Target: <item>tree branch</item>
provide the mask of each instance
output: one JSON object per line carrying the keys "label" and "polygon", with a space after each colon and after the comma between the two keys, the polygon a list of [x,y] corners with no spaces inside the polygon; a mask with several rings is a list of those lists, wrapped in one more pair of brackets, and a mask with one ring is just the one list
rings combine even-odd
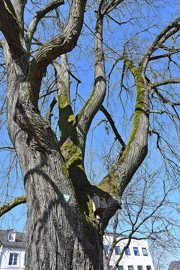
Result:
{"label": "tree branch", "polygon": [[105,115],[109,122],[116,137],[116,138],[122,146],[122,151],[124,150],[126,145],[125,144],[121,136],[116,128],[116,127],[113,120],[111,116],[108,112],[104,107],[102,104],[100,107],[100,111],[102,111],[104,115]]}
{"label": "tree branch", "polygon": [[34,55],[33,59],[30,66],[30,73],[31,95],[31,99],[34,105],[37,106],[37,102],[39,97],[39,92],[42,78],[45,74],[47,66],[54,60],[59,56],[68,52],[72,50],[76,45],[82,28],[84,17],[85,8],[87,0],[73,0],[70,8],[69,17],[66,26],[60,35],[59,35],[50,41],[44,44],[38,51],[36,55]]}
{"label": "tree branch", "polygon": [[15,207],[21,204],[26,203],[26,198],[23,196],[19,197],[16,197],[13,201],[6,204],[0,207],[0,217],[2,216],[11,210]]}
{"label": "tree branch", "polygon": [[174,79],[172,79],[159,82],[152,84],[152,88],[158,87],[163,85],[172,84],[180,83],[180,79],[178,78]]}
{"label": "tree branch", "polygon": [[171,50],[167,53],[166,54],[158,55],[150,57],[149,61],[157,60],[161,58],[169,57],[175,54],[180,52],[180,49],[173,49]]}
{"label": "tree branch", "polygon": [[122,194],[132,178],[132,177],[146,156],[148,147],[148,141],[149,119],[148,111],[149,107],[149,89],[144,83],[142,75],[142,66],[135,67],[132,62],[128,60],[125,55],[125,64],[130,70],[134,78],[136,85],[136,104],[134,112],[134,117],[129,140],[122,155],[120,154],[118,160],[113,164],[112,168],[109,173],[100,183],[98,187],[108,192],[115,194],[121,198]]}
{"label": "tree branch", "polygon": [[24,10],[27,3],[27,0],[11,0],[13,6],[16,13],[17,18],[19,23],[21,24],[22,30],[23,32],[24,30]]}
{"label": "tree branch", "polygon": [[12,56],[16,59],[21,56],[25,54],[25,46],[23,49],[23,44],[22,40],[24,40],[23,33],[23,32],[20,26],[14,9],[12,3],[8,0],[3,0],[1,1],[0,2],[0,29],[2,32],[9,46],[10,51]]}
{"label": "tree branch", "polygon": [[[180,104],[180,103],[176,102],[174,102],[170,100],[165,97],[158,91],[157,87],[155,87],[153,88],[158,97],[160,98],[162,102],[168,104],[172,106],[179,106]],[[166,82],[165,80],[164,82]]]}
{"label": "tree branch", "polygon": [[102,14],[105,15],[109,14],[111,11],[115,9],[118,5],[124,1],[125,0],[110,0],[112,1],[108,1],[107,4],[104,5],[102,9]]}
{"label": "tree branch", "polygon": [[145,74],[148,63],[150,61],[151,57],[152,54],[158,49],[159,49],[162,44],[170,37],[174,34],[178,32],[180,28],[180,17],[179,17],[175,20],[169,25],[157,36],[152,44],[149,49],[145,56],[143,58],[141,63],[142,67],[142,75],[143,73],[145,78]]}
{"label": "tree branch", "polygon": [[[94,75],[94,85],[93,90],[90,97],[82,109],[77,116],[78,122],[78,128],[80,136],[84,139],[82,141],[85,143],[86,136],[93,118],[99,109],[99,107],[102,103],[104,99],[106,92],[106,83],[105,64],[103,46],[103,16],[101,16],[100,11],[100,9],[97,14],[96,27],[95,26],[94,41],[94,52],[95,56]],[[84,148],[85,144],[83,147]]]}
{"label": "tree branch", "polygon": [[43,9],[37,12],[36,12],[35,16],[31,22],[27,31],[27,33],[26,35],[29,45],[30,46],[33,36],[36,30],[38,24],[41,19],[49,12],[59,7],[59,6],[64,4],[64,0],[55,0],[57,1],[53,1],[50,3]]}

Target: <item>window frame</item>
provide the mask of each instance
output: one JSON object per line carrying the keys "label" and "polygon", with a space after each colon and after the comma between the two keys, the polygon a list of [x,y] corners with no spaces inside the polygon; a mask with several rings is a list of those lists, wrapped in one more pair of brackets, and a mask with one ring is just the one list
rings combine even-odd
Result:
{"label": "window frame", "polygon": [[143,266],[141,265],[137,265],[137,270],[143,270]]}
{"label": "window frame", "polygon": [[148,251],[146,247],[142,247],[142,252],[143,256],[148,256]]}
{"label": "window frame", "polygon": [[128,265],[128,270],[134,270],[134,266],[132,265]]}
{"label": "window frame", "polygon": [[[133,247],[133,251],[135,256],[140,256],[139,248],[137,247]],[[135,252],[135,250],[136,250],[136,251]]]}
{"label": "window frame", "polygon": [[10,252],[9,254],[9,258],[8,265],[12,266],[10,267],[16,266],[14,267],[18,266],[19,261],[18,257],[19,259],[19,253],[15,252]]}
{"label": "window frame", "polygon": [[8,241],[11,242],[15,242],[16,237],[16,233],[11,231],[11,232],[8,233]]}
{"label": "window frame", "polygon": [[104,251],[106,255],[109,253],[109,245],[104,245]]}
{"label": "window frame", "polygon": [[[146,265],[146,269],[148,270],[152,270],[152,269],[151,265]],[[149,267],[150,267],[150,268],[149,269]]]}
{"label": "window frame", "polygon": [[131,255],[130,248],[129,247],[124,250],[125,255],[130,256]]}
{"label": "window frame", "polygon": [[120,255],[120,246],[116,246],[114,247],[115,255]]}

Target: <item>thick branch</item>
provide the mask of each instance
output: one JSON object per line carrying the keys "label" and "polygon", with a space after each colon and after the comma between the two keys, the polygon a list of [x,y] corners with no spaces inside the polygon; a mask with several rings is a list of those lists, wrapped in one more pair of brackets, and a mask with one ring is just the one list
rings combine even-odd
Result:
{"label": "thick branch", "polygon": [[0,217],[2,216],[11,210],[15,207],[21,204],[26,203],[26,198],[23,196],[19,197],[18,197],[13,200],[13,201],[6,204],[0,207]]}
{"label": "thick branch", "polygon": [[22,26],[19,23],[14,9],[10,1],[2,1],[4,0],[0,1],[0,29],[4,35],[5,38],[9,46],[10,51],[12,56],[16,59],[21,56],[24,55],[25,49],[24,49],[22,44],[23,36]]}
{"label": "thick branch", "polygon": [[99,185],[100,188],[106,191],[113,193],[118,193],[118,196],[122,196],[124,190],[130,181],[133,175],[143,161],[147,153],[148,134],[149,126],[149,118],[148,114],[149,104],[149,95],[147,86],[145,85],[142,77],[142,73],[141,66],[135,67],[130,61],[126,60],[125,63],[132,73],[136,84],[136,106],[135,106],[133,122],[130,137],[128,142],[123,153],[115,163],[112,168],[109,174],[103,179]]}
{"label": "thick branch", "polygon": [[121,3],[125,0],[110,0],[112,1],[108,1],[107,4],[106,3],[103,7],[102,14],[104,15],[108,14],[113,10]]}
{"label": "thick branch", "polygon": [[50,3],[43,9],[37,12],[36,12],[35,16],[30,24],[28,29],[27,32],[27,39],[30,47],[30,45],[31,41],[36,30],[38,24],[41,19],[49,12],[59,7],[59,6],[64,4],[64,0],[58,0],[54,1]]}
{"label": "thick branch", "polygon": [[12,4],[13,4],[14,10],[15,10],[18,21],[21,25],[22,29],[23,32],[24,30],[24,13],[25,5],[27,4],[27,0],[11,0]]}
{"label": "thick branch", "polygon": [[102,103],[104,99],[106,92],[106,83],[105,66],[104,62],[103,41],[103,17],[98,13],[97,18],[94,37],[94,50],[95,56],[94,77],[94,87],[92,93],[90,97],[83,108],[80,112],[77,117],[78,121],[78,126],[80,135],[83,137],[83,142],[85,143],[86,136],[93,118],[99,109],[99,107]]}
{"label": "thick branch", "polygon": [[76,45],[82,28],[84,17],[85,8],[87,0],[73,0],[70,9],[68,21],[62,33],[52,40],[46,43],[40,48],[38,52],[34,57],[31,64],[30,69],[31,96],[34,105],[36,105],[39,97],[39,92],[42,78],[45,74],[46,68],[49,64],[59,56],[68,52],[72,50]]}

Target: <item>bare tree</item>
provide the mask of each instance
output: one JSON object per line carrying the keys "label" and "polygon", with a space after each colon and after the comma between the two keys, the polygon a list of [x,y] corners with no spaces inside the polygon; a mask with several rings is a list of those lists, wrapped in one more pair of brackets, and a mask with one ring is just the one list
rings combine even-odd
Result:
{"label": "bare tree", "polygon": [[[148,39],[146,35],[142,39],[136,40],[138,29],[136,35],[121,41],[121,50],[109,47],[109,35],[108,28],[110,24],[116,24],[118,28],[136,18],[131,17],[124,21],[120,21],[121,8],[126,4],[126,8],[131,6],[131,2],[123,0],[97,1],[76,0],[68,1],[45,1],[1,0],[0,5],[0,29],[3,35],[1,42],[6,72],[6,98],[8,131],[9,137],[18,157],[23,177],[26,199],[21,197],[1,207],[1,216],[18,204],[26,202],[28,210],[27,219],[27,243],[26,247],[27,259],[26,269],[103,269],[103,233],[109,221],[121,206],[121,199],[126,188],[131,181],[133,176],[144,160],[148,152],[148,137],[154,134],[157,138],[157,147],[165,161],[169,163],[175,175],[180,172],[177,163],[179,157],[175,148],[171,144],[172,138],[165,136],[165,128],[164,123],[172,123],[176,128],[179,120],[179,95],[174,86],[180,83],[178,72],[178,44],[180,24],[180,18],[173,19],[163,30],[159,31],[149,45],[141,47],[139,41]],[[93,185],[89,182],[84,166],[86,143],[87,136],[91,125],[99,110],[103,112],[111,126],[116,138],[121,146],[117,158],[106,175],[98,185]],[[72,56],[82,31],[83,26],[89,30],[94,40],[94,56],[92,90],[89,97],[81,107],[79,102],[83,100],[79,95],[78,88],[81,81],[73,71],[73,66],[67,57],[67,53],[71,52]],[[120,135],[111,115],[103,105],[105,98],[109,99],[112,74],[120,61],[122,63],[120,81],[120,93],[123,109],[126,102],[126,96],[132,91],[136,92],[136,98],[132,95],[134,101],[130,106],[133,120],[127,138]],[[93,17],[94,30],[84,21],[85,10]],[[107,75],[105,68],[105,60],[115,57],[115,62]],[[35,11],[30,22],[25,7],[29,8],[28,4],[34,4]],[[79,41],[86,46],[81,49],[85,55],[88,45],[86,39],[82,40],[85,35]],[[71,79],[76,83],[74,98],[72,92]],[[149,32],[151,26],[141,28],[140,33]],[[97,201],[103,199],[103,205],[95,205]],[[151,5],[150,1],[144,1],[144,5]],[[134,1],[132,8],[139,3]],[[119,119],[123,111],[119,110]],[[38,29],[42,31],[36,36]],[[158,115],[154,119],[151,115]],[[111,32],[115,31],[112,25]],[[166,73],[166,64],[169,69]],[[160,116],[164,122],[160,122]]]}
{"label": "bare tree", "polygon": [[[147,172],[147,168],[142,167],[141,170],[133,181],[128,186],[122,197],[122,210],[116,213],[112,222],[112,227],[111,234],[112,238],[109,244],[109,250],[106,256],[106,262],[108,266],[112,265],[111,260],[116,246],[121,246],[120,254],[117,258],[113,270],[117,269],[123,257],[126,248],[128,248],[133,238],[138,240],[145,239],[149,241],[155,265],[155,269],[162,269],[158,267],[160,258],[163,253],[163,267],[169,263],[167,259],[169,254],[172,256],[178,251],[179,245],[179,238],[177,234],[180,224],[179,216],[177,215],[179,207],[179,203],[173,201],[172,197],[174,193],[174,191],[180,188],[177,186],[168,186],[165,177],[161,184],[160,178],[163,177],[159,170],[150,174]],[[157,197],[155,192],[159,185],[158,195]],[[126,239],[126,244],[120,245]],[[164,258],[166,253],[166,259]]]}

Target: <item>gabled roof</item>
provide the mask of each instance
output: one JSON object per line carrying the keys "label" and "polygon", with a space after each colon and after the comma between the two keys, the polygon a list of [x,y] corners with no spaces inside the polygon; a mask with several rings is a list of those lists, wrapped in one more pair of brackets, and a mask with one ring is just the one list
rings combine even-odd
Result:
{"label": "gabled roof", "polygon": [[[17,232],[16,232],[13,230],[0,230],[0,246],[3,245],[3,247],[16,248],[25,249],[25,233]],[[15,240],[16,241],[10,241],[8,240],[8,236],[10,232],[15,232],[16,235]]]}
{"label": "gabled roof", "polygon": [[174,261],[170,263],[168,270],[180,270],[180,261]]}

